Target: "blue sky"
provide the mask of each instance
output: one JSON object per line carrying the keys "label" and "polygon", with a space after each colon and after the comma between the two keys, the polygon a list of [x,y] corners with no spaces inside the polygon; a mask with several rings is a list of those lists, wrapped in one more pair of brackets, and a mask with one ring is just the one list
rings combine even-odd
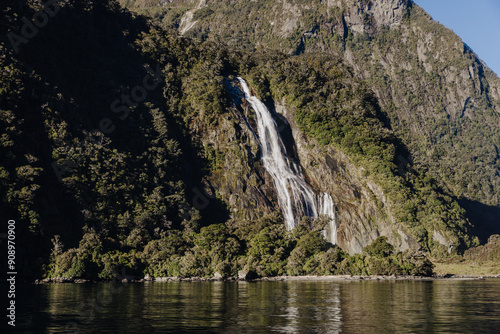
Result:
{"label": "blue sky", "polygon": [[496,74],[500,76],[500,0],[413,0],[437,21],[451,29],[462,38],[462,40],[474,50],[479,56]]}

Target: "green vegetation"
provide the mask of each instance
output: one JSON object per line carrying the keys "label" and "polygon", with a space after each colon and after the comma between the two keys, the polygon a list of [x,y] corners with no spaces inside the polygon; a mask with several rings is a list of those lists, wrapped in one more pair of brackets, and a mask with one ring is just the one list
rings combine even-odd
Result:
{"label": "green vegetation", "polygon": [[434,261],[436,270],[434,271],[439,275],[445,275],[449,274],[456,275],[500,275],[500,235],[492,235],[486,244],[472,248],[466,251],[463,257],[459,256],[452,257],[445,259],[435,259]]}
{"label": "green vegetation", "polygon": [[422,171],[405,172],[398,168],[398,157],[407,150],[399,141],[395,135],[383,122],[383,115],[375,97],[369,92],[364,84],[354,78],[340,62],[323,55],[306,55],[297,57],[277,56],[270,57],[265,54],[255,56],[256,67],[249,70],[249,79],[262,99],[269,98],[261,92],[271,92],[274,100],[284,100],[296,109],[295,118],[301,130],[315,139],[322,145],[332,145],[344,152],[356,163],[364,167],[366,175],[380,185],[393,203],[399,204],[392,209],[398,220],[410,228],[416,239],[429,251],[444,254],[446,251],[432,239],[433,230],[444,231],[453,238],[453,243],[462,250],[478,242],[470,237],[470,226],[465,216],[465,210],[443,190],[431,175]]}
{"label": "green vegetation", "polygon": [[[500,201],[500,161],[499,80],[458,36],[432,19],[418,6],[409,1],[409,8],[401,7],[400,23],[390,27],[379,23],[366,1],[339,2],[341,7],[330,6],[331,2],[291,0],[283,4],[259,0],[250,2],[212,1],[198,11],[210,15],[201,15],[195,26],[187,32],[186,36],[207,40],[220,41],[243,50],[273,50],[289,54],[321,55],[325,58],[339,57],[352,66],[349,74],[364,81],[366,91],[374,93],[380,106],[383,123],[407,149],[396,151],[396,165],[409,164],[419,173],[426,172],[419,179],[433,178],[432,183],[417,181],[412,177],[407,181],[421,189],[421,195],[415,197],[396,187],[395,194],[407,203],[398,216],[412,224],[424,217],[416,217],[415,207],[427,204],[421,199],[431,195],[433,203],[436,197],[424,189],[437,186],[443,190],[437,201],[445,202],[445,207],[452,210],[452,220],[463,220],[453,199],[457,200],[474,227],[474,231],[484,243],[491,233],[499,233],[498,220]],[[360,142],[356,136],[342,136],[343,120],[329,120],[333,132],[325,131],[324,117],[314,116],[317,121],[300,118],[320,141],[343,140],[342,150],[348,149],[353,155],[379,150],[386,162],[391,160],[386,141],[378,147],[377,138]],[[435,225],[443,225],[438,216],[448,210],[435,211],[432,204],[423,211]],[[152,1],[149,6],[168,12],[189,6],[187,2],[173,2],[160,9]],[[161,20],[163,26],[175,29],[179,21]],[[383,180],[385,184],[392,188],[393,180]],[[252,83],[255,90],[260,91],[257,80]],[[142,7],[137,0],[133,8]],[[387,170],[388,165],[376,167]]]}
{"label": "green vegetation", "polygon": [[[201,228],[198,233],[187,230],[181,231],[171,230],[166,237],[149,242],[142,251],[132,250],[128,252],[120,251],[111,251],[104,253],[99,237],[95,234],[85,234],[78,249],[70,249],[61,253],[56,236],[51,264],[48,269],[48,277],[57,277],[91,278],[96,276],[102,279],[113,279],[117,273],[141,276],[145,274],[155,277],[210,277],[217,273],[225,277],[236,276],[239,270],[245,269],[255,277],[283,275],[414,275],[429,276],[433,274],[433,265],[424,255],[407,251],[397,253],[393,251],[393,246],[387,243],[383,237],[366,247],[364,253],[350,256],[337,247],[327,243],[317,229],[299,228],[292,233],[284,231],[281,221],[272,216],[260,220],[261,230],[254,234],[246,234],[244,239],[239,239],[236,232],[223,224],[216,224]],[[308,221],[302,223],[309,225]]]}
{"label": "green vegetation", "polygon": [[[180,38],[172,31],[156,27],[120,8],[116,1],[73,0],[68,2],[46,27],[14,53],[5,39],[0,44],[0,210],[5,217],[15,217],[18,239],[27,248],[18,267],[25,277],[62,276],[109,279],[123,270],[129,275],[176,276],[210,276],[217,272],[226,277],[236,275],[242,268],[258,276],[324,274],[366,274],[431,275],[433,266],[421,253],[397,252],[381,237],[359,254],[351,256],[322,239],[320,222],[304,218],[294,232],[285,232],[280,214],[254,210],[261,203],[242,208],[230,203],[230,191],[209,181],[226,177],[233,193],[262,185],[261,168],[241,132],[230,137],[227,126],[235,117],[223,78],[243,75],[262,100],[269,102],[282,100],[294,111],[297,124],[303,132],[324,146],[332,146],[345,153],[353,163],[364,167],[366,178],[381,186],[389,201],[394,218],[406,227],[425,250],[438,257],[447,251],[431,238],[435,230],[442,232],[462,251],[475,244],[464,210],[423,168],[410,173],[400,173],[397,157],[406,150],[396,133],[386,124],[383,111],[373,93],[341,61],[326,54],[291,56],[272,51],[237,51],[210,39],[202,41]],[[1,14],[4,30],[22,28],[21,16],[32,17],[37,9],[28,1],[7,1]],[[207,208],[196,205],[201,191],[212,187]],[[241,169],[230,175],[224,168],[229,161],[241,162]],[[218,11],[209,8],[196,14],[196,18],[209,20]],[[209,140],[210,132],[216,132],[226,147]],[[238,2],[242,12],[252,4]],[[171,11],[177,19],[184,8]],[[233,147],[226,137],[239,139]],[[238,178],[248,179],[244,186],[238,185]]]}
{"label": "green vegetation", "polygon": [[[460,198],[466,198],[497,207],[500,203],[500,189],[497,178],[500,167],[500,158],[496,149],[500,144],[500,130],[497,111],[495,112],[489,88],[498,78],[484,76],[485,69],[475,54],[453,33],[436,22],[430,20],[429,16],[419,7],[413,6],[400,29],[384,29],[374,36],[358,35],[356,41],[347,44],[347,48],[353,51],[356,63],[367,73],[366,82],[378,95],[381,101],[391,101],[385,107],[395,132],[410,149],[414,154],[414,164],[427,167],[444,188],[449,188],[453,195]],[[382,65],[389,60],[400,66],[395,73],[389,74]],[[419,128],[408,132],[408,124],[419,123]],[[408,35],[404,43],[394,43],[400,39],[402,34]],[[476,86],[484,87],[478,90]]]}

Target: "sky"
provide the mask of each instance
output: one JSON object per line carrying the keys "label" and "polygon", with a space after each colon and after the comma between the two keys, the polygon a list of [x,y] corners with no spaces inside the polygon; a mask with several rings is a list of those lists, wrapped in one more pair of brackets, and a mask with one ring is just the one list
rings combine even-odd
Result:
{"label": "sky", "polygon": [[500,76],[500,0],[413,0],[422,8],[431,15],[434,20],[438,21],[445,26],[451,29],[470,47],[478,54],[479,58],[483,60],[496,74]]}

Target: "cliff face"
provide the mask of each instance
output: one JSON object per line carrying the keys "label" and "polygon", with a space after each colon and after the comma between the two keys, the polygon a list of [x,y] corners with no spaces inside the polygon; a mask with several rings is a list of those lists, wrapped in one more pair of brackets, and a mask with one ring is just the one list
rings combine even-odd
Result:
{"label": "cliff face", "polygon": [[412,5],[407,19],[400,25],[375,34],[370,42],[361,34],[347,42],[343,57],[372,88],[390,119],[392,128],[410,149],[411,155],[403,158],[412,162],[414,167],[427,169],[451,194],[462,199],[461,204],[468,210],[470,219],[479,230],[484,242],[489,233],[498,232],[499,226],[500,187],[499,168],[500,120],[499,79],[454,33],[433,21],[419,6]]}
{"label": "cliff face", "polygon": [[[338,245],[351,254],[359,253],[379,236],[386,236],[391,244],[402,250],[419,248],[418,244],[410,232],[395,220],[392,215],[391,204],[387,199],[383,191],[379,186],[363,177],[363,169],[353,164],[347,156],[337,149],[320,145],[317,141],[304,135],[299,129],[295,121],[295,114],[292,107],[287,107],[283,101],[276,105],[276,111],[287,119],[291,128],[297,149],[298,157],[305,172],[308,181],[315,189],[332,195],[336,208]],[[451,242],[445,239],[444,243],[447,247]]]}
{"label": "cliff face", "polygon": [[[402,137],[412,150],[412,158],[415,165],[428,167],[454,194],[495,206],[500,204],[498,179],[493,176],[498,172],[499,114],[498,90],[499,80],[457,36],[433,21],[419,8],[415,6],[411,11],[410,19],[404,24],[376,35],[375,42],[368,42],[359,37],[348,44],[344,56],[359,76],[366,80],[378,97],[391,119],[391,124],[396,133]],[[478,170],[481,176],[474,178],[467,171]],[[454,170],[453,175],[445,171]],[[476,160],[483,160],[479,165]]]}
{"label": "cliff face", "polygon": [[[355,165],[348,156],[336,147],[322,145],[315,139],[305,135],[297,124],[295,107],[287,104],[284,99],[280,101],[268,101],[268,105],[273,114],[280,130],[280,134],[287,147],[288,155],[300,163],[306,180],[317,194],[327,193],[332,196],[335,206],[338,245],[351,254],[358,253],[380,236],[386,236],[388,240],[400,250],[421,248],[415,236],[415,232],[394,218],[394,210],[402,204],[391,201],[380,186],[370,178],[366,177],[366,169]],[[201,192],[209,194],[217,194],[228,207],[230,220],[240,225],[253,224],[262,216],[280,211],[273,182],[270,176],[263,168],[260,158],[261,154],[254,124],[255,114],[246,103],[242,103],[242,95],[236,82],[225,78],[225,86],[232,101],[229,114],[219,119],[217,126],[207,131],[203,124],[204,120],[192,123],[192,128],[205,129],[198,132],[206,152],[214,151],[220,158],[205,181],[205,187]],[[429,232],[435,243],[441,244],[447,250],[460,242],[453,231],[437,226]]]}
{"label": "cliff face", "polygon": [[[219,195],[229,207],[230,219],[237,221],[254,221],[261,217],[274,211],[279,211],[272,179],[258,162],[260,158],[260,151],[258,142],[245,118],[243,110],[237,107],[242,101],[237,101],[232,103],[226,114],[218,120],[217,126],[196,131],[198,121],[202,129],[205,119],[199,119],[192,124],[193,132],[197,134],[205,152],[205,156],[212,155],[208,158],[212,161],[211,170],[203,182],[205,188],[200,190],[208,195]],[[226,81],[226,87],[235,99],[241,99],[240,93]]]}
{"label": "cliff face", "polygon": [[402,22],[403,18],[411,4],[410,0],[385,0],[373,1],[351,0],[347,1],[335,0],[329,0],[327,4],[328,8],[344,8],[343,18],[347,26],[355,32],[358,33],[363,33],[371,31],[373,28],[373,24],[376,28],[391,27],[397,26]]}
{"label": "cliff face", "polygon": [[[161,23],[172,28],[178,27],[188,10],[193,10],[193,25],[181,32],[187,37],[220,40],[231,46],[247,49],[273,49],[292,54],[325,53],[340,57],[351,66],[356,76],[365,81],[377,97],[390,127],[409,149],[409,153],[398,157],[400,164],[410,164],[414,169],[426,171],[435,178],[446,191],[459,200],[484,241],[488,234],[499,231],[500,201],[500,113],[500,80],[453,32],[436,22],[418,6],[409,0],[379,0],[375,1],[349,0],[310,1],[288,0],[242,2],[226,1],[188,2],[164,5],[169,9]],[[175,17],[167,13],[179,13]]]}
{"label": "cliff face", "polygon": [[[235,75],[245,78],[253,91],[271,110],[284,142],[272,157],[293,157],[315,194],[328,193],[335,203],[339,246],[351,253],[359,252],[381,234],[401,250],[419,248],[441,256],[455,246],[463,250],[475,242],[462,209],[427,173],[413,171],[405,165],[398,166],[397,155],[407,152],[376,98],[356,72],[331,53],[309,53],[311,39],[317,37],[326,21],[314,25],[297,38],[303,54],[292,56],[272,51],[250,52],[228,49],[220,43],[194,41],[157,27],[123,9],[114,1],[73,0],[61,7],[59,14],[16,52],[5,34],[0,46],[0,212],[16,221],[16,234],[26,248],[18,268],[27,276],[80,277],[112,279],[114,271],[131,270],[133,275],[188,276],[236,275],[242,269],[254,270],[258,275],[349,274],[371,273],[428,274],[430,268],[411,261],[421,259],[408,253],[384,257],[384,267],[373,271],[369,255],[350,258],[324,240],[318,232],[324,228],[325,219],[312,220],[297,214],[297,228],[290,233],[285,232],[273,182],[256,139],[255,114],[248,107],[234,82]],[[314,2],[244,2],[223,2],[253,16],[270,4],[276,15],[274,24],[281,27],[279,12],[286,7],[287,36],[291,36],[282,46],[288,48],[297,36],[293,29],[317,21],[305,18],[303,9],[313,10]],[[173,17],[186,23],[186,36],[203,27],[222,1],[170,2],[164,23]],[[1,15],[9,33],[22,33],[26,17],[36,17],[39,6],[31,2],[8,1]],[[354,38],[346,22],[344,28],[346,48]],[[347,16],[332,8],[331,16],[347,22]],[[254,29],[267,30],[261,17]],[[266,122],[275,139],[271,118]],[[333,205],[327,201],[330,218]]]}

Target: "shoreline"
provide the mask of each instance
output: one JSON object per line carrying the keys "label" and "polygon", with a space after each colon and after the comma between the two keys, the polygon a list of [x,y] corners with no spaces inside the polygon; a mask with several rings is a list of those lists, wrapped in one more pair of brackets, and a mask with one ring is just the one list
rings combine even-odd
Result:
{"label": "shoreline", "polygon": [[235,277],[222,278],[210,277],[168,277],[146,278],[128,278],[113,280],[97,280],[61,277],[57,278],[29,280],[25,281],[34,284],[61,284],[65,283],[82,284],[92,284],[112,282],[133,283],[142,283],[149,282],[153,283],[176,282],[281,282],[288,281],[311,282],[321,282],[364,281],[423,281],[446,280],[473,280],[496,279],[500,279],[500,275],[439,275],[426,277],[422,276],[373,275],[371,276],[347,275],[330,275],[326,276],[286,276],[264,277],[248,279]]}

